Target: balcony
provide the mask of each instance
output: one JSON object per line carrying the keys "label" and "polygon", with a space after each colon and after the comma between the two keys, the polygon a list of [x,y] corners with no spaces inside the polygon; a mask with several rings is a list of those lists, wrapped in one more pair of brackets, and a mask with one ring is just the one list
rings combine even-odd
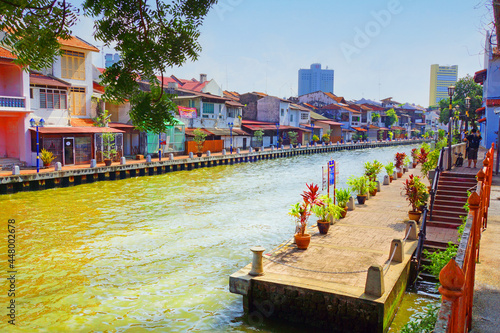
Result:
{"label": "balcony", "polygon": [[24,97],[2,96],[0,96],[0,108],[4,110],[5,111],[24,111],[26,108],[26,98]]}

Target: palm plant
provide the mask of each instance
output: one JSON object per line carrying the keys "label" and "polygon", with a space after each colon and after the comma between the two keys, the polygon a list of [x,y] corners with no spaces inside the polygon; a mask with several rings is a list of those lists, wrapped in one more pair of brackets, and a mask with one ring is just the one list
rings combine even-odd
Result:
{"label": "palm plant", "polygon": [[322,195],[319,201],[323,204],[317,204],[311,207],[312,212],[316,215],[319,220],[324,222],[328,221],[330,216],[336,219],[340,218],[343,208],[340,207],[334,204],[332,199],[326,195]]}
{"label": "palm plant", "polygon": [[388,176],[389,175],[391,178],[394,172],[395,167],[393,162],[389,162],[389,163],[385,165],[385,168]]}
{"label": "palm plant", "polygon": [[338,202],[338,206],[344,209],[347,205],[347,203],[351,197],[351,193],[352,193],[350,188],[339,188],[335,190],[337,202]]}
{"label": "palm plant", "polygon": [[384,167],[382,163],[376,160],[372,161],[374,162],[365,162],[364,166],[365,172],[365,174],[371,181],[375,181],[378,175],[381,171],[383,167]]}
{"label": "palm plant", "polygon": [[363,176],[359,177],[350,177],[347,182],[348,185],[355,191],[356,191],[358,196],[363,196],[367,194],[369,183],[369,178],[366,176]]}

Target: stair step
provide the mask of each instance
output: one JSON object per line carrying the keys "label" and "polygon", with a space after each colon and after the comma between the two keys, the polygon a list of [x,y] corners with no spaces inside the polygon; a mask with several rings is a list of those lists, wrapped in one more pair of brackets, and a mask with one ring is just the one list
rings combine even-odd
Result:
{"label": "stair step", "polygon": [[467,193],[467,191],[465,190],[455,191],[457,190],[447,188],[443,188],[439,187],[437,191],[437,195],[439,196],[440,195],[451,196],[463,198],[468,198]]}
{"label": "stair step", "polygon": [[434,202],[433,210],[435,211],[439,210],[444,211],[452,211],[461,213],[465,213],[465,209],[463,208],[463,204],[460,203],[453,206],[454,205],[443,204],[445,203],[436,204],[438,203]]}
{"label": "stair step", "polygon": [[425,240],[424,243],[424,249],[435,249],[444,250],[447,248],[448,244],[447,242],[435,241],[429,240]]}
{"label": "stair step", "polygon": [[431,227],[448,228],[453,229],[457,229],[461,224],[461,222],[459,223],[444,221],[435,221],[433,216],[433,220],[427,221],[427,226]]}
{"label": "stair step", "polygon": [[441,200],[454,201],[461,202],[465,203],[466,202],[468,198],[466,197],[458,197],[453,195],[439,194],[438,193],[435,200]]}
{"label": "stair step", "polygon": [[437,206],[445,206],[457,208],[463,208],[464,204],[465,206],[465,201],[448,200],[444,198],[436,197],[435,201],[434,202],[434,207]]}
{"label": "stair step", "polygon": [[439,280],[434,276],[427,272],[422,268],[419,273],[419,278],[425,281],[439,282]]}
{"label": "stair step", "polygon": [[462,223],[462,221],[458,215],[456,216],[445,216],[434,213],[433,214],[432,219],[433,221],[444,222],[456,223],[459,225],[463,224]]}
{"label": "stair step", "polygon": [[434,207],[432,216],[439,216],[454,217],[458,217],[462,215],[466,215],[466,214],[465,210],[461,209],[462,210],[449,210],[439,209],[435,207]]}

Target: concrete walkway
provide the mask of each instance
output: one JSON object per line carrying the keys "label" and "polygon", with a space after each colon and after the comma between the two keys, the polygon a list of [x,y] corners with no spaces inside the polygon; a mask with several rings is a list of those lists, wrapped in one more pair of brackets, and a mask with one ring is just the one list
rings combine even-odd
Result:
{"label": "concrete walkway", "polygon": [[482,332],[489,333],[500,332],[500,176],[494,176],[492,186],[487,228],[482,234],[481,238],[479,258],[480,262],[476,265],[476,269],[473,312],[472,328],[471,332],[478,333]]}

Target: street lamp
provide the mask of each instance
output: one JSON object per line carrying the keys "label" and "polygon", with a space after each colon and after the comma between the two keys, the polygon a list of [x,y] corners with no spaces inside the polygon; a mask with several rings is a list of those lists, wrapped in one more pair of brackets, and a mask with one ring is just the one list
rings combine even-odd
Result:
{"label": "street lamp", "polygon": [[39,173],[40,166],[39,159],[39,127],[44,127],[45,120],[42,118],[37,122],[32,117],[30,120],[30,126],[32,127],[36,127],[36,138],[37,154],[37,158],[36,162],[37,168],[37,173]]}
{"label": "street lamp", "polygon": [[314,134],[314,130],[315,124],[313,123],[311,123],[312,129],[312,134],[311,141],[315,141],[313,140]]}
{"label": "street lamp", "polygon": [[275,123],[275,124],[277,131],[276,147],[278,150],[279,148],[279,129],[280,125],[279,123]]}
{"label": "street lamp", "polygon": [[465,126],[465,132],[468,133],[468,127],[469,115],[470,103],[471,99],[470,97],[466,97],[465,100],[466,109]]}
{"label": "street lamp", "polygon": [[234,125],[234,123],[230,122],[228,124],[230,131],[230,154],[232,154],[233,150],[233,146],[232,133],[232,129]]}
{"label": "street lamp", "polygon": [[452,160],[452,153],[451,149],[452,141],[452,123],[453,119],[452,106],[453,97],[455,89],[455,86],[449,86],[448,88],[449,102],[449,114],[448,135],[448,163],[447,170],[451,170]]}

